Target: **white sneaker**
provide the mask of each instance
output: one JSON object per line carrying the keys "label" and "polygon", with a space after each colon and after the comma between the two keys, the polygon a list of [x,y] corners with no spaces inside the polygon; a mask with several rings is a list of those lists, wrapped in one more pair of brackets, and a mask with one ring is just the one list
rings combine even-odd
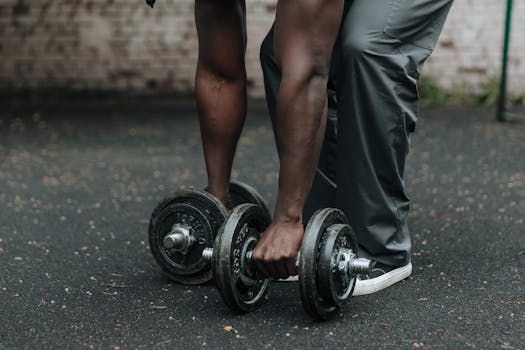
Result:
{"label": "white sneaker", "polygon": [[410,263],[401,267],[394,267],[379,263],[376,264],[369,275],[359,275],[357,279],[355,288],[353,292],[352,296],[368,295],[377,292],[386,288],[409,277],[412,272],[412,264]]}
{"label": "white sneaker", "polygon": [[[404,266],[395,268],[378,263],[373,269],[371,275],[359,275],[352,295],[355,296],[371,294],[379,291],[407,278],[412,274],[412,264],[410,263]],[[285,279],[273,280],[277,282],[298,282],[298,274]]]}

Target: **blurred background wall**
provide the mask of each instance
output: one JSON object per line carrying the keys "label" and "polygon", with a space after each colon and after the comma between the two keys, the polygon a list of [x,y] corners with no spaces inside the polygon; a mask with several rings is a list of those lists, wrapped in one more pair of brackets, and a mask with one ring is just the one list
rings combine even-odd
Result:
{"label": "blurred background wall", "polygon": [[[111,90],[136,91],[142,93],[191,93],[197,51],[196,35],[193,17],[193,0],[158,0],[154,9],[150,9],[143,0],[0,0],[0,90],[41,89],[91,90]],[[475,92],[499,74],[505,7],[504,0],[457,0],[453,7],[440,42],[425,68],[424,73],[444,88],[462,87]],[[273,20],[276,0],[247,0],[249,43],[247,53],[247,66],[250,84],[249,94],[253,97],[263,97],[263,87],[257,49]],[[525,15],[525,0],[515,3],[509,74],[509,90],[514,93],[521,93],[525,86]]]}

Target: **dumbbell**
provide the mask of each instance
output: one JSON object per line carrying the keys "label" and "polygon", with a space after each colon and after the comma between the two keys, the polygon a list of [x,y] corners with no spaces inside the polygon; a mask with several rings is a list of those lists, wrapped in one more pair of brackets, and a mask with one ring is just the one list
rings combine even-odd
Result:
{"label": "dumbbell", "polygon": [[[352,293],[355,286],[357,274],[369,273],[373,265],[371,260],[357,258],[357,240],[343,213],[337,209],[328,208],[317,211],[310,220],[305,231],[297,262],[301,299],[306,312],[316,319],[329,319],[335,316]],[[218,233],[213,248],[203,249],[203,257],[211,263],[217,287],[225,303],[235,312],[248,312],[257,309],[264,300],[269,288],[270,279],[258,280],[256,276],[256,264],[251,260],[253,250],[262,234],[272,221],[264,208],[251,204],[243,204],[233,209]]]}
{"label": "dumbbell", "polygon": [[[185,189],[161,201],[154,209],[150,219],[148,233],[149,245],[153,256],[166,275],[171,279],[179,283],[190,285],[202,284],[210,280],[213,275],[209,261],[202,257],[202,251],[208,247],[212,247],[217,233],[227,216],[228,212],[226,207],[216,198],[205,191],[192,189]],[[253,203],[260,207],[269,214],[268,209],[263,199],[255,189],[239,181],[232,181],[229,186],[228,207],[232,208],[243,203]]]}

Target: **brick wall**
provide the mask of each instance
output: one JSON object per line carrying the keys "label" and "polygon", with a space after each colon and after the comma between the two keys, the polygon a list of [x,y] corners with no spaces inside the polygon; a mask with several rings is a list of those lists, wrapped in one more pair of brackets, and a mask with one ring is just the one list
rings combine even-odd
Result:
{"label": "brick wall", "polygon": [[[193,0],[159,0],[154,10],[146,6],[143,0],[0,0],[0,89],[23,88],[122,89],[130,89],[142,91],[191,92],[196,56],[196,36],[193,19]],[[474,89],[499,71],[504,10],[504,0],[456,0],[439,45],[424,70],[437,77],[440,85],[451,86],[465,83]],[[249,43],[247,53],[247,66],[250,82],[250,95],[262,96],[262,81],[258,58],[258,47],[273,19],[275,0],[247,0]],[[525,2],[521,1],[515,4],[509,84],[515,92],[525,89],[525,21],[520,20],[525,16]]]}
{"label": "brick wall", "polygon": [[[503,32],[506,4],[506,0],[456,0],[450,13],[438,46],[426,65],[424,72],[437,77],[440,84],[446,87],[464,84],[468,87],[475,90],[489,78],[500,75],[503,40]],[[509,88],[515,93],[525,91],[525,1],[514,1],[509,68]]]}

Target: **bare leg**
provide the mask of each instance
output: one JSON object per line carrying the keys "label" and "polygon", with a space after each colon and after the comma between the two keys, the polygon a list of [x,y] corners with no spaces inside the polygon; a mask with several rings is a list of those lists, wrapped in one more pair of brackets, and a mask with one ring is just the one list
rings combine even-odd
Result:
{"label": "bare leg", "polygon": [[203,145],[208,177],[208,191],[226,204],[230,175],[237,144],[246,115],[246,72],[244,63],[246,43],[245,16],[245,5],[244,0],[195,0],[195,16],[199,41],[199,55],[196,74],[196,97]]}
{"label": "bare leg", "polygon": [[263,274],[275,278],[285,278],[296,273],[295,261],[304,232],[302,225],[302,211],[314,177],[325,129],[327,106],[327,85],[331,55],[338,31],[343,12],[344,0],[302,0],[298,1],[280,0],[277,6],[274,40],[275,59],[282,72],[282,77],[277,104],[277,141],[280,157],[279,189],[275,214],[272,224],[262,237],[254,252],[253,256]]}

